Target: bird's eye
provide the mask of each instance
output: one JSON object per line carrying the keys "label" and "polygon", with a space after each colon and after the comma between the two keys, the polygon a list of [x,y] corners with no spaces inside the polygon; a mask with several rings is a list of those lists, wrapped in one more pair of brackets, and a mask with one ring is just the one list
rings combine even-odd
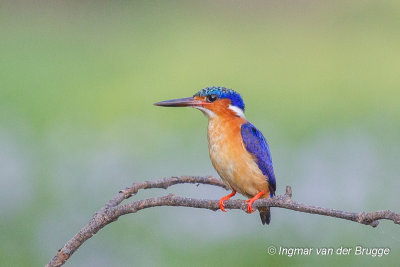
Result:
{"label": "bird's eye", "polygon": [[207,102],[213,102],[217,100],[218,99],[217,95],[213,94],[212,95],[208,95],[206,98]]}

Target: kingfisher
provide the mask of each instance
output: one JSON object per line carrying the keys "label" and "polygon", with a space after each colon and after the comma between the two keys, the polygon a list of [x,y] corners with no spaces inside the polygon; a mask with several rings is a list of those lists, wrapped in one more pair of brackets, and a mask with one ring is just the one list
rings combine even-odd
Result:
{"label": "kingfisher", "polygon": [[[191,97],[169,100],[156,103],[153,105],[167,107],[190,107],[195,108],[203,112],[208,119],[208,135],[209,153],[212,164],[223,181],[232,191],[229,195],[222,197],[219,202],[220,209],[225,212],[224,202],[234,196],[237,192],[247,197],[247,213],[253,213],[252,203],[259,198],[269,198],[275,196],[276,186],[276,182],[270,150],[267,141],[259,130],[244,117],[245,105],[240,94],[231,89],[216,86],[203,88]],[[259,209],[262,224],[270,224],[270,207],[263,207]]]}

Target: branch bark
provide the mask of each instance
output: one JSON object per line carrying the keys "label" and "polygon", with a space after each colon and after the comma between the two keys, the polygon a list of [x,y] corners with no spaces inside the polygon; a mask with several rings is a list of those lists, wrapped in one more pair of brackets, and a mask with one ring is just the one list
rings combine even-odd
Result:
{"label": "branch bark", "polygon": [[[164,196],[140,200],[125,204],[121,204],[123,200],[127,199],[138,192],[141,189],[161,188],[166,189],[173,185],[186,183],[199,184],[206,184],[221,187],[228,190],[225,184],[220,180],[213,177],[179,176],[152,181],[134,183],[133,185],[122,190],[99,211],[95,213],[89,223],[84,227],[70,240],[59,250],[57,254],[46,266],[50,267],[63,265],[76,250],[87,240],[108,224],[117,220],[120,216],[131,213],[135,213],[140,210],[152,207],[163,206],[174,206],[198,208],[207,209],[215,211],[219,209],[219,201],[215,200],[195,199],[182,197],[171,194]],[[290,186],[286,186],[286,194],[276,196],[271,199],[261,199],[254,202],[253,207],[256,208],[269,206],[282,208],[306,213],[323,215],[348,220],[375,227],[379,224],[379,220],[391,220],[396,224],[400,224],[400,214],[389,210],[370,212],[350,212],[320,207],[303,204],[292,200],[292,191]],[[240,209],[247,212],[247,203],[242,200],[227,200],[224,205],[226,209]]]}

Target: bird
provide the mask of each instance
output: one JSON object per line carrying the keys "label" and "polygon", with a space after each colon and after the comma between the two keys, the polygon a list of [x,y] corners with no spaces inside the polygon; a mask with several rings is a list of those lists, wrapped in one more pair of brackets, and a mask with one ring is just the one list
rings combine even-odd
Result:
{"label": "bird", "polygon": [[[156,106],[169,107],[191,107],[202,111],[208,119],[208,141],[209,155],[213,166],[223,181],[232,192],[226,196],[222,197],[219,202],[220,209],[225,212],[224,202],[234,196],[237,192],[248,198],[247,200],[247,212],[250,213],[254,212],[252,205],[254,201],[260,198],[271,198],[275,195],[276,187],[276,182],[270,149],[268,144],[262,133],[244,117],[245,105],[240,94],[230,88],[213,86],[204,88],[199,91],[191,97],[163,101],[155,103]],[[259,210],[262,224],[269,224],[271,219],[270,211],[270,207],[260,207]]]}

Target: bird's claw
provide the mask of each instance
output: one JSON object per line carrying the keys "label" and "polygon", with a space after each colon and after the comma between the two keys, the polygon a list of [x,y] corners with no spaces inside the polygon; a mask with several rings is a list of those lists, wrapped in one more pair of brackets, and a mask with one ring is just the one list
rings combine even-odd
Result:
{"label": "bird's claw", "polygon": [[248,203],[247,208],[247,212],[250,214],[254,212],[253,208],[252,210],[252,205],[254,201],[251,200],[253,199],[247,199],[249,200],[244,200]]}
{"label": "bird's claw", "polygon": [[219,202],[219,206],[222,211],[225,212],[226,212],[225,208],[224,207],[224,201],[222,198]]}
{"label": "bird's claw", "polygon": [[253,202],[260,198],[261,196],[265,194],[265,191],[262,191],[260,192],[253,197],[245,201],[248,203],[247,210],[248,213],[252,213],[255,211],[252,208],[252,206]]}
{"label": "bird's claw", "polygon": [[229,199],[236,194],[236,191],[232,191],[229,195],[222,197],[219,201],[219,205],[220,209],[224,212],[226,212],[225,208],[224,207],[224,202]]}

